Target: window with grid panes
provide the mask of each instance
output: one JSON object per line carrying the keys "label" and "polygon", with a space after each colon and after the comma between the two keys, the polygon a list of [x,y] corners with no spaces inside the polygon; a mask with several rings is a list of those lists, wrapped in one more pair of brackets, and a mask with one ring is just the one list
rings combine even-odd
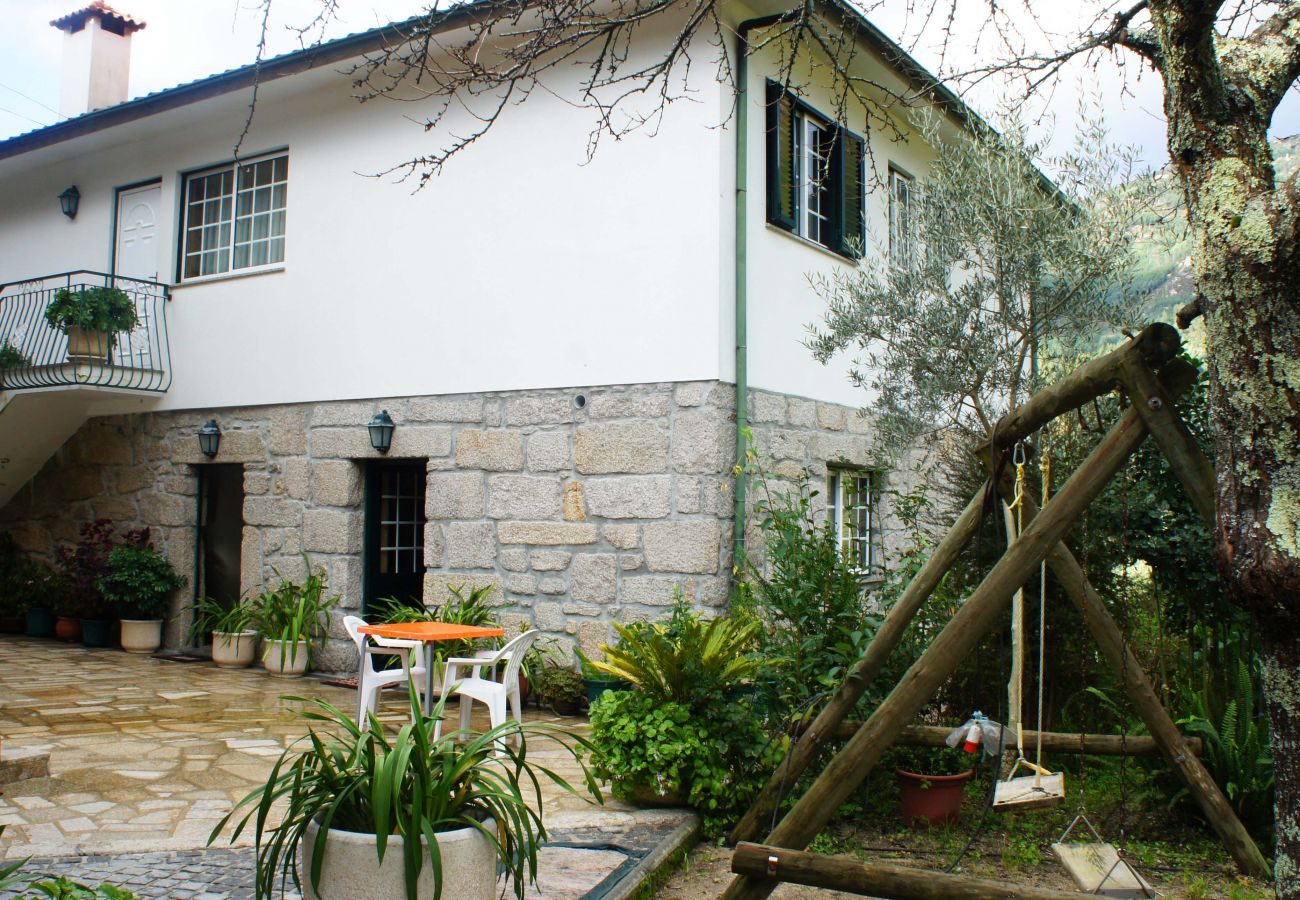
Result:
{"label": "window with grid panes", "polygon": [[914,255],[914,244],[911,229],[911,200],[912,178],[905,173],[891,166],[889,170],[889,255],[892,263],[905,266],[911,265]]}
{"label": "window with grid panes", "polygon": [[854,569],[863,574],[880,575],[882,565],[879,528],[877,514],[878,494],[876,473],[859,470],[830,470],[829,511],[839,542],[841,555],[849,560]]}
{"label": "window with grid panes", "polygon": [[380,574],[387,575],[413,574],[424,571],[424,552],[423,541],[425,521],[424,481],[420,472],[408,468],[384,470],[380,481],[378,566]]}
{"label": "window with grid panes", "polygon": [[187,279],[262,268],[284,262],[288,154],[246,161],[190,175],[185,183],[185,220],[183,232],[182,277]]}

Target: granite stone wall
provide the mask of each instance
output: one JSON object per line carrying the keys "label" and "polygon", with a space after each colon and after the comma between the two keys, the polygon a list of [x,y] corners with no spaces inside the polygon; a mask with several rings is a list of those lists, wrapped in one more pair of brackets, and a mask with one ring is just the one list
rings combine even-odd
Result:
{"label": "granite stone wall", "polygon": [[[0,513],[0,524],[25,549],[48,558],[59,545],[75,541],[80,524],[102,516],[128,527],[149,526],[156,544],[187,577],[194,569],[197,469],[206,464],[195,435],[202,422],[215,416],[223,432],[217,462],[243,464],[245,497],[241,560],[241,588],[254,595],[275,580],[275,571],[300,579],[303,552],[325,570],[345,612],[361,607],[364,462],[381,457],[369,445],[365,424],[381,407],[397,422],[388,459],[422,459],[427,465],[424,598],[429,604],[445,599],[449,585],[488,586],[510,630],[525,622],[590,650],[611,638],[610,622],[657,618],[678,592],[700,608],[724,607],[730,592],[734,387],[720,382],[691,382],[153,413],[100,418],[88,421]],[[871,466],[870,428],[850,409],[756,390],[750,405],[755,442],[786,477],[805,466],[824,480],[827,461]],[[184,644],[189,587],[177,593],[165,641],[173,648]],[[317,667],[347,671],[356,657],[345,638],[331,641]]]}

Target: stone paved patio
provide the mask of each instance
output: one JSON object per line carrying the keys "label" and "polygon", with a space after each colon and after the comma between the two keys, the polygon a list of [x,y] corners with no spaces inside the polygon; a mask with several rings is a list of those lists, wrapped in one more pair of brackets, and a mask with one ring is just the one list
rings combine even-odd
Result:
{"label": "stone paved patio", "polygon": [[[281,699],[283,694],[323,699],[350,710],[355,692],[310,679],[280,680],[258,670],[228,671],[203,663],[179,663],[46,641],[0,636],[0,756],[16,749],[49,752],[49,776],[18,781],[0,788],[0,824],[7,826],[0,844],[0,859],[34,857],[33,870],[66,872],[86,881],[117,880],[147,897],[250,897],[251,852],[247,835],[231,851],[224,836],[212,850],[202,852],[212,828],[240,798],[263,783],[280,751],[306,731],[296,712],[302,705]],[[678,826],[686,814],[680,811],[639,811],[612,801],[601,808],[546,785],[542,803],[553,846],[546,848],[539,897],[578,897],[655,844],[655,835]],[[529,754],[550,756],[549,764],[568,777],[578,768],[558,750],[538,747]],[[404,697],[394,692],[381,706],[381,720],[402,721]],[[585,720],[556,718],[529,709],[527,719],[551,721],[576,732],[585,728]],[[486,717],[476,713],[475,727],[486,727]]]}

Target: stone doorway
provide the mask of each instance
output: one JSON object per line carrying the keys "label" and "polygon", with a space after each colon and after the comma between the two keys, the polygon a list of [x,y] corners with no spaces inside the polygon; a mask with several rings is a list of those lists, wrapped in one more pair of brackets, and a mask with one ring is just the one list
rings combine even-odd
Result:
{"label": "stone doorway", "polygon": [[[244,482],[244,468],[242,464],[212,464],[199,467],[199,488],[201,495],[199,518],[200,569],[197,582],[197,595],[211,597],[228,608],[239,601],[241,582],[241,550],[243,526]],[[204,635],[204,643],[211,637]]]}
{"label": "stone doorway", "polygon": [[364,569],[364,615],[369,621],[382,614],[387,605],[383,601],[391,598],[416,607],[423,605],[425,506],[427,460],[402,460],[398,461],[373,461],[367,464],[365,472]]}

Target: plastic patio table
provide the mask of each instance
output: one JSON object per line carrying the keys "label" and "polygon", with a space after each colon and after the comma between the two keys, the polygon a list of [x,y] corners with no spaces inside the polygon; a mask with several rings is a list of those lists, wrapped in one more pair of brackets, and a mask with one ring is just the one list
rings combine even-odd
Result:
{"label": "plastic patio table", "polygon": [[[412,622],[388,624],[369,624],[358,627],[358,632],[365,635],[390,639],[417,640],[423,643],[427,681],[424,696],[424,713],[431,714],[434,680],[433,647],[435,642],[453,640],[470,640],[505,636],[505,630],[500,627],[475,626],[438,622]],[[362,653],[358,677],[358,686],[363,675],[364,658]]]}

